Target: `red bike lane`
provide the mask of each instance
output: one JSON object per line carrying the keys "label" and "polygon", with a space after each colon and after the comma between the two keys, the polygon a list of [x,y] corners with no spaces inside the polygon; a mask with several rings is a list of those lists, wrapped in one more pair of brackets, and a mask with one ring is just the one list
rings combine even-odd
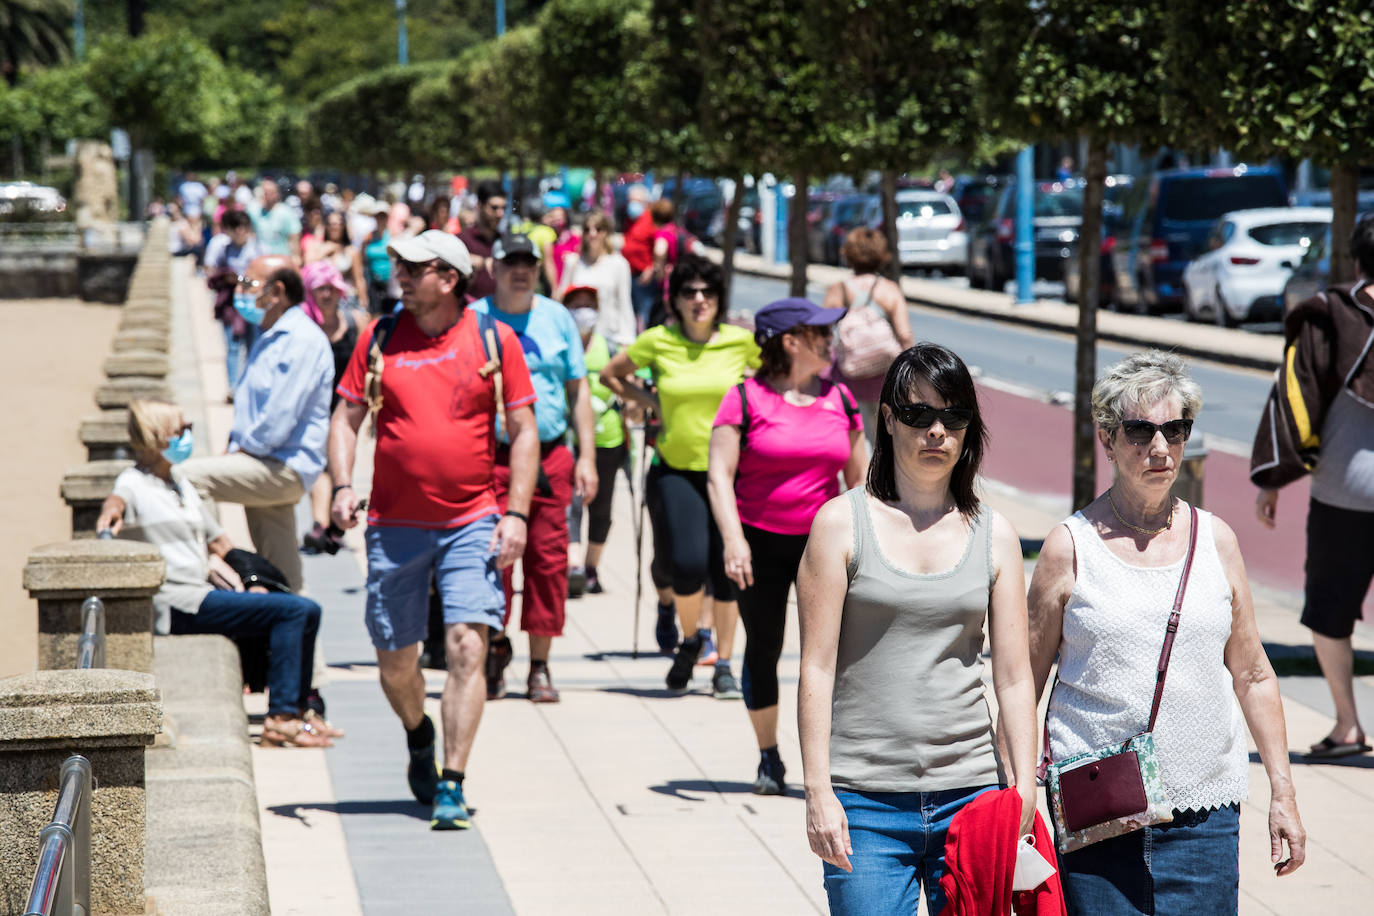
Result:
{"label": "red bike lane", "polygon": [[[1204,464],[1203,506],[1227,522],[1236,533],[1251,581],[1288,592],[1301,592],[1304,580],[1305,532],[1309,493],[1306,479],[1287,486],[1280,493],[1277,529],[1263,528],[1255,514],[1256,489],[1248,478],[1248,459],[1211,450]],[[1072,445],[1072,413],[1069,409],[980,385],[979,396],[992,440],[982,468],[986,476],[1027,493],[1067,497],[1071,491]],[[1099,446],[1097,468],[1099,493],[1110,485],[1110,467]],[[1365,620],[1374,619],[1374,600],[1365,601]]]}

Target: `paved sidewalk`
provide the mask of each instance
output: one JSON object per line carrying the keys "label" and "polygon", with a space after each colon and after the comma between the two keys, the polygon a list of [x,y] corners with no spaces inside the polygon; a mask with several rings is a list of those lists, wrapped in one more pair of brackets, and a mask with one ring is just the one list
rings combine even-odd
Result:
{"label": "paved sidewalk", "polygon": [[[564,702],[538,707],[522,699],[527,650],[518,634],[508,699],[488,704],[469,771],[468,794],[478,810],[469,833],[430,833],[426,810],[411,800],[404,779],[404,736],[382,697],[362,622],[360,530],[349,533],[349,553],[305,559],[309,592],[324,605],[323,643],[330,666],[329,715],[349,733],[331,751],[257,749],[254,757],[274,913],[653,914],[722,909],[768,915],[825,912],[819,865],[805,844],[795,712],[798,648],[794,615],[790,622],[782,660],[781,752],[795,786],[786,798],[756,798],[749,791],[758,757],[743,705],[710,698],[705,668],[686,697],[670,697],[662,686],[668,660],[651,653],[654,601],[646,576],[638,629],[633,622],[634,553],[629,495],[621,476],[602,576],[607,593],[570,602],[566,635],[555,642],[551,670]],[[1311,836],[1309,863],[1293,877],[1279,880],[1270,875],[1265,827],[1267,792],[1261,766],[1252,763],[1252,797],[1242,817],[1242,914],[1363,912],[1374,893],[1374,865],[1358,851],[1374,815],[1374,756],[1341,763],[1295,766],[1301,811]],[[207,302],[193,281],[181,285],[202,372],[201,396],[214,449],[222,444],[229,414],[223,403],[222,367]],[[1303,747],[1330,728],[1329,703],[1319,676],[1282,679],[1291,747]],[[989,483],[988,497],[1028,539],[1042,538],[1067,507]],[[1265,594],[1256,609],[1265,641],[1282,653],[1304,652],[1309,638],[1296,621],[1293,596]],[[444,674],[425,672],[434,715]],[[240,521],[225,507],[231,536],[247,543]],[[1365,710],[1374,710],[1374,686],[1360,679]],[[371,467],[364,449],[357,484],[364,486]],[[1374,641],[1362,627],[1357,647],[1374,652]],[[630,655],[636,632],[641,655]]]}

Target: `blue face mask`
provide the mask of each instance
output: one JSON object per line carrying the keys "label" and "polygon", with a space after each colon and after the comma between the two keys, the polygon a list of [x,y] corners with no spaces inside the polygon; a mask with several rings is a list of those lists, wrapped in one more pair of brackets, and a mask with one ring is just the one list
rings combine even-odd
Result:
{"label": "blue face mask", "polygon": [[642,215],[645,209],[645,205],[642,201],[636,200],[632,200],[627,203],[626,208],[627,215],[631,218],[637,218]]}
{"label": "blue face mask", "polygon": [[162,455],[171,463],[175,465],[191,457],[194,445],[192,430],[187,429],[178,436],[171,439],[167,447],[162,451]]}
{"label": "blue face mask", "polygon": [[254,326],[261,325],[266,311],[257,304],[257,299],[249,293],[237,292],[234,295],[234,308],[247,324]]}

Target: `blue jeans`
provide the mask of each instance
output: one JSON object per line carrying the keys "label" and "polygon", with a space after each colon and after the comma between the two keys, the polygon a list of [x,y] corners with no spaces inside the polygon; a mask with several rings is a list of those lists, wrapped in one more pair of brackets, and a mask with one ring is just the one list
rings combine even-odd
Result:
{"label": "blue jeans", "polygon": [[321,607],[313,600],[290,593],[262,593],[215,590],[203,599],[197,613],[189,614],[174,608],[171,613],[170,630],[172,634],[218,634],[230,637],[265,636],[269,639],[268,669],[269,715],[296,717],[305,706],[305,696],[310,692],[315,644],[320,621]]}
{"label": "blue jeans", "polygon": [[240,377],[247,359],[248,354],[259,333],[259,328],[249,324],[242,338],[235,336],[231,326],[225,326],[226,371],[230,392],[234,389]]}
{"label": "blue jeans", "polygon": [[1060,857],[1061,874],[1070,916],[1180,916],[1198,914],[1221,916],[1238,912],[1238,859],[1239,806],[1234,804],[1209,811],[1185,813],[1174,811],[1175,821],[1107,840]]}
{"label": "blue jeans", "polygon": [[917,912],[923,884],[930,914],[938,914],[948,902],[938,884],[945,870],[944,848],[950,821],[961,808],[982,793],[997,789],[996,785],[931,792],[890,793],[835,790],[846,814],[853,853],[850,857],[851,873],[824,862],[824,883],[832,916],[908,916]]}

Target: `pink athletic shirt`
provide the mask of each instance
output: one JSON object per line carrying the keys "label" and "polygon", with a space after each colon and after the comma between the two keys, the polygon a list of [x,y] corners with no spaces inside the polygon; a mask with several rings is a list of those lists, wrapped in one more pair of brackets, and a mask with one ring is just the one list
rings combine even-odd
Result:
{"label": "pink athletic shirt", "polygon": [[[807,407],[794,406],[763,382],[750,378],[744,382],[749,411],[749,427],[738,465],[735,486],[739,516],[743,524],[780,534],[808,534],[814,517],[824,503],[839,494],[838,476],[851,455],[850,431],[862,429],[862,420],[855,408],[851,416],[840,393],[854,406],[854,398],[842,384],[823,381],[817,399]],[[725,395],[715,417],[714,426],[740,426],[742,421],[738,387],[732,387]]]}

